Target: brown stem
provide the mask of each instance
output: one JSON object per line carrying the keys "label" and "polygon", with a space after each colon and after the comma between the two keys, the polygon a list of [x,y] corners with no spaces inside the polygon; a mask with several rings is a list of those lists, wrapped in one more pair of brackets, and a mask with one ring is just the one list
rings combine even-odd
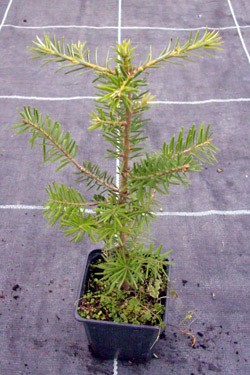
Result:
{"label": "brown stem", "polygon": [[145,176],[141,175],[142,176],[133,176],[131,177],[135,180],[141,180],[146,178],[144,177],[150,178],[154,178],[161,177],[165,175],[171,174],[177,172],[182,172],[184,173],[188,171],[190,167],[190,165],[189,164],[186,164],[167,170],[163,172],[156,172],[156,173]]}
{"label": "brown stem", "polygon": [[[122,157],[122,167],[120,177],[120,194],[119,203],[122,204],[126,202],[128,197],[129,193],[127,189],[128,176],[129,172],[129,164],[130,142],[130,135],[132,116],[132,111],[128,109],[126,109],[126,120],[124,123],[123,131],[124,136],[123,140],[124,146],[124,151]],[[122,243],[122,247],[124,248],[127,240],[128,235],[126,233],[122,232],[121,231],[120,235]]]}
{"label": "brown stem", "polygon": [[182,333],[190,337],[191,337],[192,347],[195,347],[196,343],[196,339],[195,335],[194,335],[190,332],[175,325],[174,325],[167,323],[167,326],[169,326],[174,328],[178,330]]}
{"label": "brown stem", "polygon": [[129,165],[130,142],[130,133],[131,125],[132,115],[131,111],[127,109],[126,112],[126,122],[124,126],[124,141],[123,139],[124,145],[124,151],[122,157],[122,166],[120,182],[120,191],[124,193],[120,198],[120,203],[124,203],[126,200],[128,193],[126,190],[127,181],[128,177]]}

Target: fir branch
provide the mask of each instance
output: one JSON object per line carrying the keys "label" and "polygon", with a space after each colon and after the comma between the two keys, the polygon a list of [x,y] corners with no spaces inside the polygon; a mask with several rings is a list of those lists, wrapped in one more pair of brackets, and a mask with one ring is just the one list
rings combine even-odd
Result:
{"label": "fir branch", "polygon": [[79,191],[71,187],[66,187],[64,183],[60,185],[54,182],[52,185],[48,185],[47,189],[46,190],[49,197],[49,202],[47,202],[46,206],[52,204],[56,207],[64,208],[69,207],[82,209],[85,207],[90,207],[97,206],[99,202],[87,202],[83,197]]}
{"label": "fir branch", "polygon": [[177,139],[173,136],[169,145],[165,142],[161,151],[161,153],[151,155],[147,154],[146,158],[137,163],[134,163],[133,167],[129,174],[128,188],[133,192],[138,189],[140,196],[145,189],[145,185],[167,195],[170,184],[182,184],[186,185],[188,181],[186,174],[186,172],[199,172],[202,168],[201,163],[216,163],[215,152],[219,150],[212,143],[212,135],[210,131],[210,127],[205,128],[204,124],[202,124],[198,132],[193,124],[187,134],[186,139],[184,139],[184,129],[181,130]]}
{"label": "fir branch", "polygon": [[148,179],[157,179],[160,177],[162,177],[168,175],[172,176],[176,174],[175,173],[183,172],[184,173],[188,171],[190,167],[190,164],[182,164],[182,165],[168,169],[163,169],[165,170],[160,171],[145,175],[134,175],[132,178],[133,181],[136,181]]}
{"label": "fir branch", "polygon": [[[68,131],[65,135],[61,129],[61,125],[57,122],[52,122],[48,115],[43,120],[42,114],[38,113],[37,109],[33,108],[33,113],[30,108],[24,107],[24,112],[20,112],[22,119],[22,123],[15,126],[14,129],[19,129],[18,134],[28,131],[31,135],[30,142],[33,147],[36,140],[39,139],[43,142],[39,143],[43,148],[44,161],[50,161],[51,163],[60,160],[61,164],[57,171],[71,162],[82,174],[86,175],[86,178],[90,179],[112,192],[117,192],[120,190],[112,184],[114,183],[107,183],[111,180],[105,173],[100,176],[96,175],[87,168],[79,164],[74,157],[76,155],[78,147],[75,141],[70,138],[70,134]],[[101,177],[105,175],[105,180]]]}
{"label": "fir branch", "polygon": [[198,130],[194,124],[187,132],[186,139],[184,139],[184,128],[182,128],[179,134],[177,140],[174,135],[169,144],[165,142],[163,146],[162,151],[165,156],[173,159],[179,155],[191,155],[201,162],[212,164],[217,161],[215,155],[215,153],[220,150],[212,144],[212,133],[210,130],[210,124],[206,128],[203,122]]}
{"label": "fir branch", "polygon": [[65,236],[71,236],[71,240],[78,242],[82,240],[86,232],[94,242],[95,238],[95,233],[97,230],[95,220],[93,215],[86,215],[86,207],[98,205],[98,202],[87,202],[83,197],[79,191],[71,187],[67,187],[63,184],[52,183],[54,184],[48,186],[46,190],[49,198],[45,205],[44,215],[48,220],[49,224],[52,226],[59,222],[60,228],[63,228]]}
{"label": "fir branch", "polygon": [[[84,160],[82,168],[84,169],[76,173],[78,177],[77,178],[77,182],[85,181],[89,190],[97,185],[97,189],[98,191],[101,187],[103,189],[102,193],[103,192],[107,190],[111,192],[119,193],[119,189],[114,185],[114,178],[106,171],[101,171],[99,167],[93,163],[89,161],[85,161]],[[84,173],[83,170],[89,171],[87,172],[89,173]]]}
{"label": "fir branch", "polygon": [[[168,45],[161,53],[156,59],[152,59],[152,53],[151,51],[146,62],[135,70],[135,75],[137,75],[149,68],[153,68],[157,67],[160,63],[164,62],[168,62],[170,59],[175,58],[180,59],[189,60],[189,57],[201,57],[201,54],[210,54],[205,50],[221,50],[221,46],[222,42],[221,38],[218,32],[214,31],[209,31],[207,29],[202,37],[200,37],[200,31],[199,30],[193,38],[192,32],[191,31],[189,39],[185,44],[181,45],[178,38],[172,48],[172,41],[171,39]],[[198,53],[194,53],[193,51],[198,51]]]}
{"label": "fir branch", "polygon": [[[100,73],[111,74],[112,76],[115,72],[108,68],[108,64],[104,67],[97,64],[93,64],[90,60],[90,53],[88,48],[86,48],[86,42],[71,43],[65,45],[64,38],[58,41],[54,35],[52,41],[48,34],[44,34],[44,38],[43,42],[37,35],[36,41],[32,41],[35,47],[28,47],[33,55],[33,59],[43,58],[46,64],[55,61],[53,62],[63,63],[67,62],[69,63],[64,65],[58,70],[66,68],[78,67],[68,71],[67,73],[84,69],[90,69]],[[47,59],[46,56],[51,56]]]}
{"label": "fir branch", "polygon": [[63,228],[64,234],[67,237],[71,237],[70,241],[81,242],[86,234],[87,233],[90,238],[93,242],[97,242],[96,235],[97,229],[94,215],[84,215],[81,211],[77,210],[73,210],[70,214],[63,216],[60,223],[60,228]]}

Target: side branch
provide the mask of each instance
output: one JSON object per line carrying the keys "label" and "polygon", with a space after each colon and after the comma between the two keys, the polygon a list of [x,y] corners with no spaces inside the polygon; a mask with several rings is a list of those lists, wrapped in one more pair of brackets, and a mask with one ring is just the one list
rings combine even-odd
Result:
{"label": "side branch", "polygon": [[96,181],[101,185],[108,189],[109,191],[114,192],[118,192],[119,190],[118,188],[113,185],[107,183],[103,180],[89,171],[89,170],[85,168],[81,165],[63,148],[46,130],[42,128],[37,124],[26,118],[23,118],[23,124],[31,127],[40,133],[55,146],[57,150],[58,150],[81,172],[88,176],[92,179]]}
{"label": "side branch", "polygon": [[[188,41],[181,46],[178,38],[172,49],[172,39],[167,46],[156,59],[152,59],[152,55],[151,50],[148,57],[148,61],[144,64],[139,67],[134,73],[139,74],[149,68],[153,68],[158,66],[162,62],[168,62],[169,59],[176,58],[189,60],[189,56],[192,57],[201,57],[200,55],[201,53],[208,54],[205,50],[221,50],[221,46],[222,42],[218,32],[214,31],[210,31],[206,30],[203,36],[199,39],[200,35],[200,31],[197,32],[193,39],[192,33],[191,33]],[[192,52],[198,50],[199,50],[200,54]]]}
{"label": "side branch", "polygon": [[[69,68],[71,65],[80,66],[80,67],[74,70],[79,70],[85,68],[93,70],[100,73],[104,73],[113,75],[116,73],[107,67],[104,67],[97,64],[93,64],[90,60],[89,54],[89,50],[85,47],[87,42],[79,42],[76,44],[72,43],[65,46],[64,39],[58,40],[54,37],[52,42],[48,34],[44,34],[44,42],[37,36],[37,41],[33,41],[34,47],[29,47],[30,51],[34,54],[33,59],[41,58],[45,58],[47,55],[52,57],[49,59],[45,59],[46,63],[53,61],[58,62],[68,62],[71,64],[63,66],[63,68]],[[67,49],[68,55],[66,52]]]}
{"label": "side branch", "polygon": [[91,207],[96,206],[99,204],[96,202],[85,202],[81,203],[77,202],[72,202],[61,200],[53,199],[51,199],[49,200],[56,204],[62,205],[66,207]]}
{"label": "side branch", "polygon": [[145,175],[135,175],[131,176],[131,177],[133,181],[138,180],[152,179],[157,178],[168,175],[172,175],[172,174],[181,172],[184,173],[188,171],[190,167],[190,165],[188,164],[184,164],[184,165],[163,171]]}
{"label": "side branch", "polygon": [[[185,149],[179,153],[185,154],[189,153],[193,153],[197,150],[201,149],[212,144],[212,138],[211,138],[207,140],[202,143],[198,144],[196,144],[186,149]],[[172,156],[174,157],[178,154],[174,155]]]}

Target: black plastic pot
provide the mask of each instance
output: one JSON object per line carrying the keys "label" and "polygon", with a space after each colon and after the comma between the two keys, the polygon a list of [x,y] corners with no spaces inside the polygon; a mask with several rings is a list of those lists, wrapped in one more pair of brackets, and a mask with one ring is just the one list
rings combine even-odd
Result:
{"label": "black plastic pot", "polygon": [[89,276],[89,265],[96,260],[101,257],[101,249],[91,251],[88,257],[81,281],[78,296],[78,305],[75,310],[75,315],[76,319],[84,324],[85,329],[91,352],[96,356],[105,359],[116,359],[135,361],[139,362],[148,360],[152,357],[153,349],[162,330],[158,326],[137,325],[89,319],[82,318],[78,313],[77,310],[81,303],[80,299],[87,287]]}

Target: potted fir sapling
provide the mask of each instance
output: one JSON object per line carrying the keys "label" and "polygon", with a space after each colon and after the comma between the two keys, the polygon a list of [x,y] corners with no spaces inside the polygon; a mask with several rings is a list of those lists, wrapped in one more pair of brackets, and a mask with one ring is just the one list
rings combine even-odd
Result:
{"label": "potted fir sapling", "polygon": [[190,173],[201,171],[203,163],[214,163],[217,149],[212,143],[210,127],[203,124],[197,128],[193,125],[187,130],[181,129],[178,135],[165,142],[160,150],[151,154],[144,152],[146,141],[144,113],[149,109],[152,97],[147,88],[147,74],[151,68],[163,68],[166,63],[178,60],[190,60],[214,50],[220,50],[221,39],[215,31],[206,31],[201,37],[199,31],[195,36],[191,35],[185,44],[170,42],[158,57],[152,57],[152,50],[141,65],[134,65],[135,49],[127,39],[114,47],[114,58],[107,58],[103,66],[99,65],[96,59],[92,61],[86,43],[78,42],[65,45],[64,40],[52,39],[46,34],[42,41],[38,36],[31,49],[34,58],[43,58],[45,63],[56,62],[60,64],[60,69],[66,68],[68,72],[91,70],[94,74],[94,80],[97,90],[96,108],[91,114],[90,131],[100,132],[107,143],[106,157],[118,160],[117,176],[112,176],[90,161],[80,161],[77,156],[78,147],[68,131],[63,131],[60,124],[51,120],[49,115],[44,116],[35,109],[27,107],[21,112],[21,123],[15,126],[18,134],[27,132],[30,136],[29,141],[33,147],[36,143],[42,147],[44,162],[56,163],[57,171],[71,164],[73,168],[74,181],[84,181],[87,188],[93,190],[93,197],[88,202],[84,197],[84,190],[80,191],[74,187],[54,182],[47,187],[48,199],[44,205],[44,214],[51,225],[58,223],[61,230],[74,241],[81,242],[86,233],[93,242],[103,242],[102,250],[96,250],[89,255],[81,286],[76,315],[84,323],[92,351],[105,358],[119,358],[140,360],[149,358],[160,331],[164,326],[165,307],[168,278],[169,250],[149,242],[144,232],[148,230],[150,222],[156,215],[159,194],[168,194],[170,185],[188,185]]}

